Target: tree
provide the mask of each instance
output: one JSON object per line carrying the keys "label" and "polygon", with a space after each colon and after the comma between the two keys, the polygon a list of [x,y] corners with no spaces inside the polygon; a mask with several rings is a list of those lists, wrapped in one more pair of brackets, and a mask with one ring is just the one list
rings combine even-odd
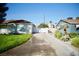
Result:
{"label": "tree", "polygon": [[69,17],[66,19],[70,19],[68,20],[73,19],[73,17]]}
{"label": "tree", "polygon": [[0,19],[2,23],[6,18],[4,17],[8,14],[4,13],[8,10],[8,7],[6,7],[6,3],[0,3]]}
{"label": "tree", "polygon": [[39,26],[38,24],[38,28],[48,28],[48,25],[43,23],[42,22]]}
{"label": "tree", "polygon": [[52,23],[52,21],[49,21],[49,23]]}
{"label": "tree", "polygon": [[79,20],[79,17],[77,17],[75,18]]}

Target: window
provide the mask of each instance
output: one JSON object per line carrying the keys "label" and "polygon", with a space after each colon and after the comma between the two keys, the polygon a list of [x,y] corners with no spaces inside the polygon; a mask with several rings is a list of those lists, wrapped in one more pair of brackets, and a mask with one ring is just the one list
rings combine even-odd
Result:
{"label": "window", "polygon": [[79,30],[79,25],[76,25],[76,30]]}

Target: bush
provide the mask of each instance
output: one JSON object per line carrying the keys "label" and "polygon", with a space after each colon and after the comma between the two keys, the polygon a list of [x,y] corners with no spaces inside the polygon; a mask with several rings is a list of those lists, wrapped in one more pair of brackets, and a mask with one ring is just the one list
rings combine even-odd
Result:
{"label": "bush", "polygon": [[65,35],[61,37],[61,40],[65,41],[69,41],[70,39],[69,35]]}
{"label": "bush", "polygon": [[55,32],[55,37],[59,39],[62,37],[62,33],[61,33],[58,31]]}
{"label": "bush", "polygon": [[79,48],[79,36],[74,37],[76,38],[72,38],[71,42],[72,46],[73,44],[74,46]]}
{"label": "bush", "polygon": [[69,34],[70,38],[74,38],[74,37],[78,36],[78,33],[71,33]]}

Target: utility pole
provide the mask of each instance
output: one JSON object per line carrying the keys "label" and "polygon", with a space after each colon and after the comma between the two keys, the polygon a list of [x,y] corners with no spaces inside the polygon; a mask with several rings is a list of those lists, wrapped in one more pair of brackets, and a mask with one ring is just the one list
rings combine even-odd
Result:
{"label": "utility pole", "polygon": [[44,25],[45,23],[45,14],[44,16]]}

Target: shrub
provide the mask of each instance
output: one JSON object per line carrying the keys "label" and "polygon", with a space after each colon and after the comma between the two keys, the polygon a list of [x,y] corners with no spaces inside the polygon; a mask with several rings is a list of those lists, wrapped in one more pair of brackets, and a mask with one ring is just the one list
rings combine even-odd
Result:
{"label": "shrub", "polygon": [[55,37],[59,39],[62,37],[62,33],[61,33],[58,31],[55,32]]}
{"label": "shrub", "polygon": [[70,38],[74,38],[74,37],[78,36],[78,33],[70,33],[69,36],[70,34]]}
{"label": "shrub", "polygon": [[71,39],[71,44],[74,45],[74,46],[79,48],[79,37],[77,35],[76,37]]}
{"label": "shrub", "polygon": [[61,37],[61,40],[65,41],[69,41],[70,39],[69,35],[65,35]]}

